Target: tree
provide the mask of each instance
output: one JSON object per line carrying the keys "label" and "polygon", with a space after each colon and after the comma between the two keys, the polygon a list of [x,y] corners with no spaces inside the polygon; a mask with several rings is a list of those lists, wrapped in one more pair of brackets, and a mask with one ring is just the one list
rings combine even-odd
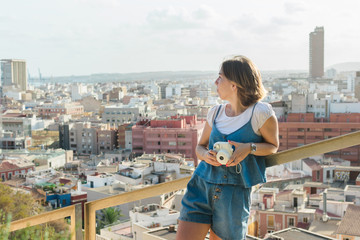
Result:
{"label": "tree", "polygon": [[[11,213],[12,221],[24,218],[40,213],[42,210],[41,208],[30,195],[21,191],[15,191],[8,186],[0,184],[0,209],[3,209],[2,213],[7,216]],[[4,224],[4,222],[0,220],[0,224]]]}
{"label": "tree", "polygon": [[44,209],[38,205],[31,195],[26,193],[19,190],[15,191],[7,185],[0,184],[0,239],[46,239],[50,240],[54,239],[69,239],[69,225],[62,219],[50,222],[46,224],[36,226],[27,228],[13,232],[9,233],[9,227],[12,221],[18,220],[24,218],[41,213]]}
{"label": "tree", "polygon": [[120,219],[120,217],[124,216],[118,208],[110,207],[111,208],[102,209],[101,212],[101,217],[99,217],[97,227],[98,234],[101,231],[99,230],[103,228],[107,225],[113,224],[114,223]]}

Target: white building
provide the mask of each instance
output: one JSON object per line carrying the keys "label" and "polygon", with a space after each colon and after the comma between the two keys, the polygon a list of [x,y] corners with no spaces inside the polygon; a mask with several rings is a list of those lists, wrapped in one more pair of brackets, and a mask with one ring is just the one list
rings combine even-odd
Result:
{"label": "white building", "polygon": [[142,235],[146,232],[152,230],[166,226],[173,225],[177,224],[177,220],[180,215],[178,211],[162,207],[156,204],[147,204],[149,205],[139,207],[135,207],[135,209],[129,212],[132,225],[133,236],[136,236],[136,239],[140,240],[144,239]]}
{"label": "white building", "polygon": [[102,115],[102,122],[105,123],[109,123],[116,126],[120,125],[124,123],[132,122],[136,122],[140,120],[145,117],[146,117],[145,109],[145,105],[143,104],[139,104],[134,106],[128,105],[118,105],[106,106]]}
{"label": "white building", "polygon": [[116,183],[118,183],[119,182],[115,180],[114,175],[107,173],[99,173],[101,174],[96,173],[93,175],[87,175],[87,183],[86,187],[95,188],[103,187],[106,186],[110,186]]}
{"label": "white building", "polygon": [[88,93],[88,88],[87,86],[82,84],[83,83],[74,83],[76,84],[71,85],[71,97],[72,101],[80,100],[84,94]]}
{"label": "white building", "polygon": [[360,113],[360,102],[332,102],[330,105],[330,112],[333,113]]}

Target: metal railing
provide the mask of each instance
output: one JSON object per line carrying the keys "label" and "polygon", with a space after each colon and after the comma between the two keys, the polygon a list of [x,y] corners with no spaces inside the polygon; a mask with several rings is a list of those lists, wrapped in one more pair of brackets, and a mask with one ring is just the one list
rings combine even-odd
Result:
{"label": "metal railing", "polygon": [[[191,177],[186,177],[180,179],[147,187],[141,189],[112,196],[102,199],[85,203],[85,221],[84,225],[85,239],[88,240],[96,240],[96,211],[102,209],[119,205],[143,199],[160,195],[166,193],[185,188]],[[334,151],[345,148],[351,147],[360,144],[360,131],[321,141],[284,151],[266,157],[266,163],[267,167],[273,166],[305,158],[312,156]],[[73,224],[73,219],[75,220],[74,223],[81,219],[81,211],[79,214],[73,205],[65,208],[16,221],[11,223],[11,231],[19,230],[28,226],[29,222],[31,222],[31,226],[62,218],[67,216],[71,216],[71,232],[77,233],[72,236],[72,239],[82,240],[81,227],[77,228]]]}

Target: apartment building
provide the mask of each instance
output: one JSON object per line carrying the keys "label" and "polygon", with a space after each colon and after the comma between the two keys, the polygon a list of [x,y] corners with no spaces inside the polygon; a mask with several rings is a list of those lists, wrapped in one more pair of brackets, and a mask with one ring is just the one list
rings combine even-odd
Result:
{"label": "apartment building", "polygon": [[264,189],[260,189],[256,192],[252,194],[260,195],[257,198],[259,203],[257,209],[255,206],[256,212],[256,216],[255,218],[258,222],[254,225],[258,226],[258,231],[253,234],[262,237],[269,233],[270,233],[291,227],[307,226],[308,228],[315,215],[315,209],[305,209],[306,197],[306,192],[300,188],[294,189],[288,189],[278,192],[274,189],[266,188]]}
{"label": "apartment building", "polygon": [[5,114],[1,116],[2,129],[3,131],[12,133],[13,137],[31,136],[31,129],[32,121],[36,119],[32,118],[28,118],[25,114],[17,113],[5,113]]}
{"label": "apartment building", "polygon": [[197,121],[197,116],[174,116],[169,119],[159,119],[147,121],[141,121],[132,127],[132,137],[133,153],[140,155],[144,153],[178,153],[182,154],[187,158],[196,159],[195,149],[202,132],[205,122],[201,121]]}
{"label": "apartment building", "polygon": [[16,136],[15,137],[13,133],[10,133],[9,132],[2,134],[0,137],[0,148],[3,149],[22,149],[30,147],[32,144],[32,139],[31,137],[21,136],[20,137]]}
{"label": "apartment building", "polygon": [[97,130],[96,128],[91,126],[91,123],[87,122],[85,123],[73,123],[69,124],[69,134],[70,142],[69,140],[70,146],[70,150],[73,150],[75,154],[76,153],[81,155],[82,154],[88,155],[93,154],[98,154],[97,139]]}
{"label": "apartment building", "polygon": [[1,65],[1,80],[2,86],[9,86],[13,85],[17,88],[23,91],[27,90],[28,86],[27,87],[28,83],[26,67],[26,61],[24,60],[8,59],[2,59],[1,61],[0,59]]}
{"label": "apartment building", "polygon": [[117,143],[119,148],[124,149],[132,149],[132,126],[135,124],[131,123],[129,123],[125,124],[119,125],[117,133]]}
{"label": "apartment building", "polygon": [[320,78],[324,76],[324,27],[316,27],[314,31],[309,34],[309,76],[312,78]]}
{"label": "apartment building", "polygon": [[[359,116],[351,114],[353,116],[349,118],[349,114],[330,114],[330,122],[317,122],[314,113],[288,113],[287,122],[279,122],[279,133],[280,145],[279,149],[280,151],[293,148],[327,139],[360,130],[360,125]],[[360,166],[360,145],[349,148],[347,148],[325,154],[326,157],[336,158],[340,158],[351,161],[351,165],[356,166]]]}
{"label": "apartment building", "polygon": [[145,109],[145,105],[140,105],[140,104],[135,106],[125,105],[118,105],[106,106],[103,113],[102,114],[102,122],[117,126],[126,123],[136,122],[138,121],[145,117],[146,117]]}
{"label": "apartment building", "polygon": [[72,102],[74,103],[63,103],[59,104],[51,103],[45,104],[37,108],[38,113],[38,117],[39,116],[46,118],[50,118],[57,117],[61,115],[71,115],[75,117],[81,116],[84,112],[84,108],[81,104],[77,102]]}
{"label": "apartment building", "polygon": [[110,129],[110,124],[101,124],[97,132],[97,143],[98,153],[110,151],[112,151],[118,147],[117,136],[117,131],[113,129]]}

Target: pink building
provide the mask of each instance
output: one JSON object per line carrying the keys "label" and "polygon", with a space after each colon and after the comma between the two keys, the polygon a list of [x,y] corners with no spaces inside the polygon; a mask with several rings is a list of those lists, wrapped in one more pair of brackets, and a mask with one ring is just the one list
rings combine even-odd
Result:
{"label": "pink building", "polygon": [[193,115],[191,116],[174,116],[169,119],[165,119],[147,120],[138,122],[135,126],[132,127],[132,145],[134,154],[153,153],[179,153],[185,155],[186,158],[190,158],[197,159],[195,149],[198,141],[202,133],[205,122],[203,121],[197,121],[197,115]]}

